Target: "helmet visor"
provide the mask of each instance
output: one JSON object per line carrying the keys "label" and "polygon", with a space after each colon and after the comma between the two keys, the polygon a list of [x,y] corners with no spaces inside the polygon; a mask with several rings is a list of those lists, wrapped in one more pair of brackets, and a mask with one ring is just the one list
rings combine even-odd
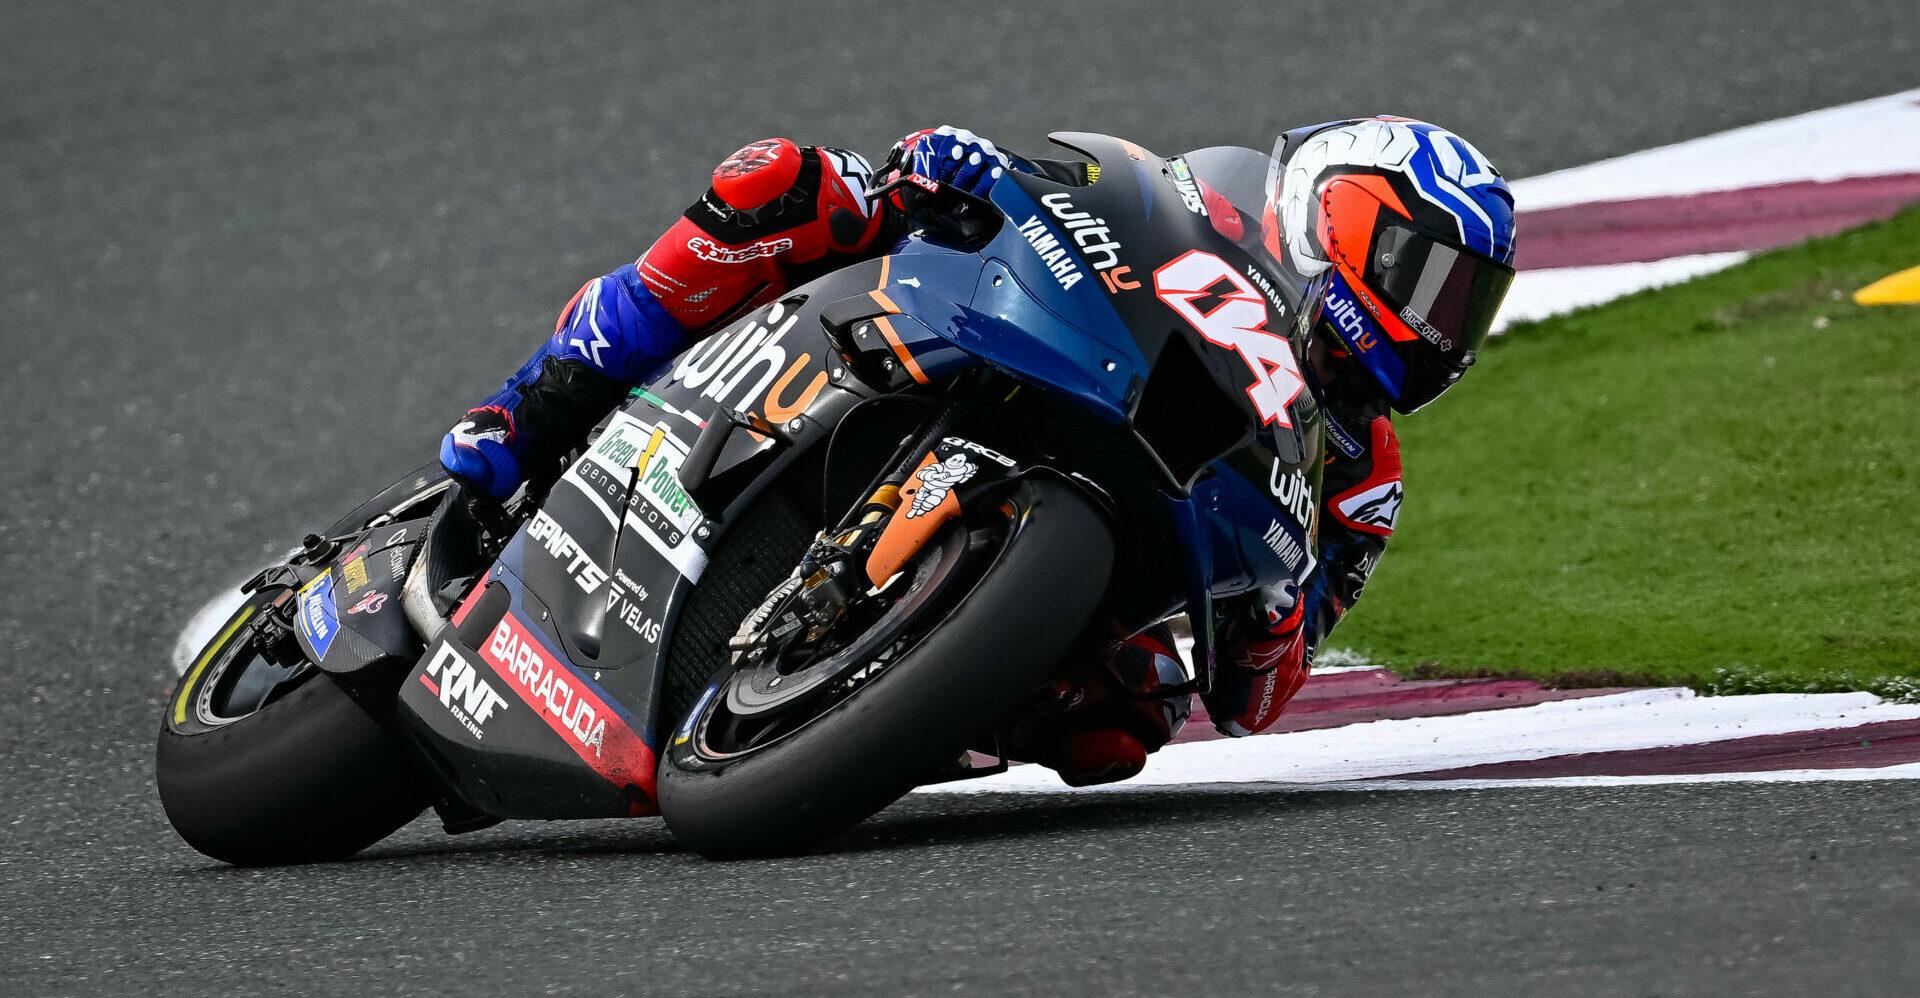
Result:
{"label": "helmet visor", "polygon": [[1512,268],[1488,258],[1436,240],[1389,218],[1383,218],[1366,265],[1365,281],[1414,332],[1440,350],[1452,363],[1464,367],[1484,342],[1515,273]]}

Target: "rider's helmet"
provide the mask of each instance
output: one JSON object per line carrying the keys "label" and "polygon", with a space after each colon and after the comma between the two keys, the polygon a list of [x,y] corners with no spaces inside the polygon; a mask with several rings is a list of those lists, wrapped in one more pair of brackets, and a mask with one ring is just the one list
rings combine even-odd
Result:
{"label": "rider's helmet", "polygon": [[1309,281],[1301,313],[1376,380],[1394,410],[1409,413],[1438,397],[1472,365],[1512,279],[1515,236],[1513,197],[1501,175],[1466,141],[1429,123],[1383,116],[1322,125],[1282,135],[1268,179],[1262,233],[1267,250]]}

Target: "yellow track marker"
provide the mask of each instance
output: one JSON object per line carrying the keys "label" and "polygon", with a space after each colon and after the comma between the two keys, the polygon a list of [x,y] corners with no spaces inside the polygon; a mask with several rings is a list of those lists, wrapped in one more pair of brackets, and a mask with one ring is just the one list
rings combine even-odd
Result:
{"label": "yellow track marker", "polygon": [[1920,304],[1920,265],[1888,276],[1856,291],[1853,297],[1856,303],[1864,305],[1905,304]]}

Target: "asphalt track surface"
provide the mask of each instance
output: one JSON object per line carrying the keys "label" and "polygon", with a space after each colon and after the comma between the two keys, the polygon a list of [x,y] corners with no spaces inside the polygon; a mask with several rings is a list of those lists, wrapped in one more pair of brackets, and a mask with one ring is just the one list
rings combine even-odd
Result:
{"label": "asphalt track surface", "polygon": [[234,871],[205,862],[171,836],[151,788],[151,749],[173,636],[193,608],[300,531],[426,458],[453,416],[523,358],[579,282],[631,259],[701,186],[710,164],[744,141],[775,133],[878,151],[907,129],[950,120],[1031,150],[1051,127],[1119,132],[1161,151],[1225,142],[1260,144],[1284,125],[1390,110],[1448,123],[1516,177],[1920,84],[1920,33],[1909,3],[1483,4],[941,6],[677,4],[221,4],[11,3],[0,11],[0,643],[11,693],[0,705],[0,992],[798,993],[1623,992],[1912,993],[1919,984],[1913,784],[1786,785],[1419,793],[1261,793],[912,799],[809,858],[713,865],[676,850],[655,822],[506,826],[451,840],[422,822],[356,861],[304,870]]}

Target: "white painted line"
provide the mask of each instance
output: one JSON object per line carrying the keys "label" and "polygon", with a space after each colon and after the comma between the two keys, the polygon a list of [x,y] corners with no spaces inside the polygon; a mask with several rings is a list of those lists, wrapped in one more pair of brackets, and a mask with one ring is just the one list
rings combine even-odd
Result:
{"label": "white painted line", "polygon": [[1496,333],[1512,323],[1535,320],[1612,300],[1645,289],[1676,284],[1735,265],[1749,258],[1746,252],[1728,252],[1675,257],[1658,261],[1523,271],[1517,274],[1493,326]]}
{"label": "white painted line", "polygon": [[1762,123],[1513,182],[1516,205],[1522,212],[1582,203],[1679,195],[1801,181],[1819,181],[1920,172],[1920,88],[1882,97]]}
{"label": "white painted line", "polygon": [[[1316,677],[1343,673],[1381,671],[1386,667],[1370,663],[1364,655],[1343,649],[1323,649],[1310,673]],[[1175,646],[1191,673],[1193,640],[1190,636],[1180,634],[1175,636]]]}
{"label": "white painted line", "polygon": [[1875,768],[1781,770],[1755,772],[1574,777],[1429,781],[1406,780],[1355,781],[1315,785],[1310,789],[1359,790],[1453,790],[1527,788],[1566,788],[1728,783],[1765,783],[1840,782],[1920,779],[1920,762]]}
{"label": "white painted line", "polygon": [[[1335,728],[1172,745],[1152,756],[1142,774],[1125,783],[1087,789],[1224,784],[1320,785],[1502,762],[1541,759],[1573,754],[1688,745],[1754,736],[1848,727],[1880,721],[1920,718],[1920,704],[1890,704],[1866,693],[1764,695],[1703,698],[1686,689],[1653,689],[1461,715],[1367,722]],[[939,792],[1056,791],[1064,789],[1055,773],[1038,766],[1020,766],[996,776],[930,788]]]}
{"label": "white painted line", "polygon": [[[1092,788],[1112,792],[1188,792],[1196,794],[1244,793],[1249,791],[1292,792],[1325,792],[1439,791],[1617,787],[1733,783],[1775,783],[1846,782],[1920,779],[1920,763],[1873,768],[1815,769],[1721,773],[1425,781],[1419,780],[1362,780],[1298,783],[1257,782],[1249,783],[1206,783],[1175,786],[1122,783]],[[925,788],[926,793],[966,789],[964,783]],[[1059,786],[1047,789],[1065,791],[1072,789]]]}

